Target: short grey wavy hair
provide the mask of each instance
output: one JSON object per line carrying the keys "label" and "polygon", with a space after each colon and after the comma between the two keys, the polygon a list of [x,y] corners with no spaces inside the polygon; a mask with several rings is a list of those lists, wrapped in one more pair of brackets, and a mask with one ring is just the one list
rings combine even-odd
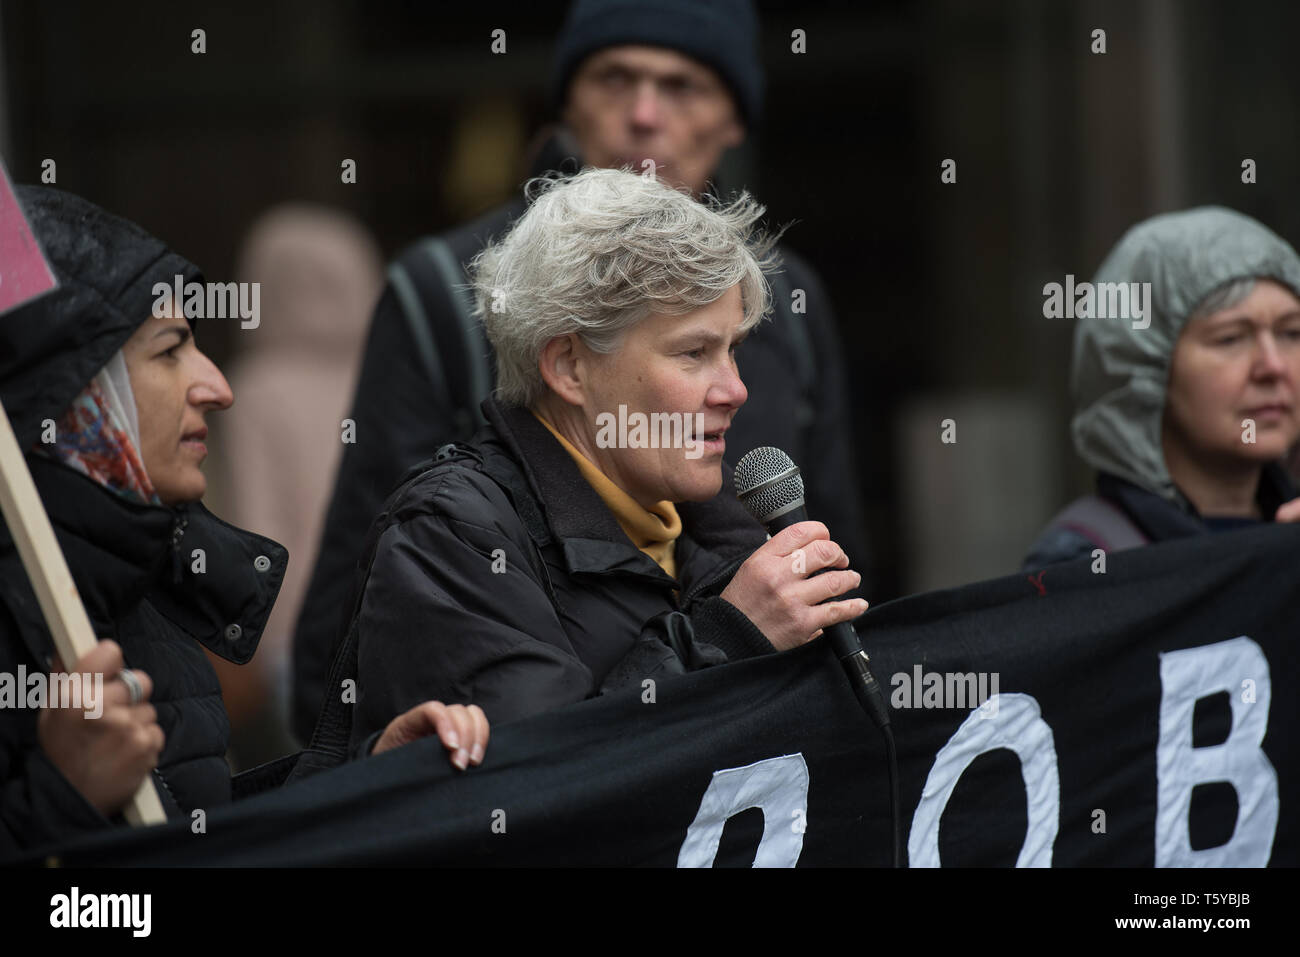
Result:
{"label": "short grey wavy hair", "polygon": [[532,407],[547,388],[537,365],[543,347],[555,336],[576,332],[593,352],[616,352],[627,330],[653,313],[680,315],[718,300],[732,286],[740,284],[746,332],[767,316],[772,297],[764,273],[779,265],[774,249],[777,237],[755,229],[765,209],[746,192],[728,204],[708,197],[703,201],[630,170],[588,168],[572,176],[537,178],[526,186],[532,204],[509,232],[480,252],[469,266],[476,316],[483,324],[497,357],[496,397],[505,404]]}

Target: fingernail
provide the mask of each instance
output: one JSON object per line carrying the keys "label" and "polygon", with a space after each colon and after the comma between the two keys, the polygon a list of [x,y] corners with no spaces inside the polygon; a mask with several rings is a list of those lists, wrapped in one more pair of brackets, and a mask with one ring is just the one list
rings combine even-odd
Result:
{"label": "fingernail", "polygon": [[463,749],[459,749],[452,758],[452,762],[459,770],[465,770],[468,762],[468,757],[467,752]]}
{"label": "fingernail", "polygon": [[472,763],[477,764],[481,763],[484,755],[484,750],[481,743],[476,743],[471,752],[471,759]]}
{"label": "fingernail", "polygon": [[446,737],[445,742],[449,747],[454,749],[460,747],[458,733],[453,730],[448,733]]}
{"label": "fingernail", "polygon": [[859,573],[855,572],[856,580],[860,583],[862,579],[862,577],[861,573]]}

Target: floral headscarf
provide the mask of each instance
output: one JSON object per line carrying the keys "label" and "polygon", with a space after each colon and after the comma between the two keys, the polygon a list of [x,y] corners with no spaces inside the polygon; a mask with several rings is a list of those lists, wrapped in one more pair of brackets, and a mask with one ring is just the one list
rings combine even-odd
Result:
{"label": "floral headscarf", "polygon": [[56,424],[56,434],[51,455],[127,500],[148,504],[161,503],[141,459],[137,411],[124,358],[120,349],[77,396]]}

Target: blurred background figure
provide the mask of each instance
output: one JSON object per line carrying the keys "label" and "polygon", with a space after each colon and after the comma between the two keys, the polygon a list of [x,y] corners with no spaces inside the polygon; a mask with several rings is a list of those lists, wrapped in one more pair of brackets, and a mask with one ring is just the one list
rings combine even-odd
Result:
{"label": "blurred background figure", "polygon": [[260,283],[260,324],[243,332],[243,349],[229,366],[229,380],[240,400],[227,413],[222,431],[221,481],[215,489],[233,523],[256,528],[284,543],[293,558],[254,663],[238,669],[215,660],[232,726],[232,762],[244,768],[293,750],[287,732],[288,660],[292,627],[301,606],[345,436],[343,424],[355,385],[366,328],[383,281],[381,251],[356,218],[321,205],[285,204],[269,210],[250,228],[239,253],[236,280]]}

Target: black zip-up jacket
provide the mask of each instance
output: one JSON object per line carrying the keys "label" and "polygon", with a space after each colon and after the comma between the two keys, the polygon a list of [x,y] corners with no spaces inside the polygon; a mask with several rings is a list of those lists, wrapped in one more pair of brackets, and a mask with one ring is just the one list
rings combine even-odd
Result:
{"label": "black zip-up jacket", "polygon": [[[366,531],[404,474],[447,442],[468,440],[474,426],[442,381],[435,384],[421,362],[416,335],[429,338],[434,351],[457,339],[456,291],[443,285],[437,297],[394,279],[388,283],[375,311],[351,413],[357,441],[346,444],[309,588],[295,630],[293,645],[292,726],[300,740],[306,741],[318,712],[330,664],[348,625],[347,593],[363,551]],[[753,330],[735,357],[750,396],[733,421],[727,437],[727,462],[734,466],[745,452],[763,445],[784,449],[804,472],[809,516],[825,523],[868,583],[871,557],[863,522],[853,451],[853,432],[847,396],[846,361],[839,340],[833,308],[815,272],[785,246],[780,247],[785,267],[772,277],[773,315]],[[444,236],[456,270],[526,210],[524,200],[517,199]],[[439,359],[449,380],[463,373],[461,353],[454,345]],[[533,172],[554,168],[576,169],[576,162],[553,152],[543,154]],[[414,247],[398,261],[409,262]]]}
{"label": "black zip-up jacket", "polygon": [[[1099,473],[1097,480],[1097,496],[1117,509],[1131,524],[1134,530],[1150,543],[1210,533],[1214,526],[1193,510],[1185,510],[1159,495],[1109,473]],[[1054,519],[1031,546],[1022,566],[1022,570],[1031,570],[1089,555],[1097,548],[1107,546],[1103,535],[1087,534],[1079,527]],[[1272,462],[1263,467],[1256,495],[1264,521],[1271,521],[1278,507],[1296,497],[1298,491],[1280,463]]]}
{"label": "black zip-up jacket", "polygon": [[[397,490],[370,531],[350,627],[335,666],[312,750],[333,753],[327,764],[368,752],[391,718],[428,699],[481,705],[493,727],[616,689],[734,659],[775,652],[770,642],[744,614],[719,596],[741,563],[767,539],[764,530],[726,489],[707,502],[678,504],[683,530],[676,543],[677,579],[670,577],[631,541],[565,450],[531,412],[488,400],[482,405],[488,424],[469,446],[449,446]],[[346,701],[349,678],[355,679],[355,706]],[[730,488],[731,470],[724,465],[724,487]]]}
{"label": "black zip-up jacket", "polygon": [[[224,524],[197,503],[173,508],[130,502],[39,450],[43,419],[57,420],[70,402],[150,314],[154,281],[202,280],[195,268],[139,229],[74,196],[50,189],[20,187],[17,195],[59,282],[59,288],[7,315],[0,324],[0,393],[27,461],[96,635],[120,643],[127,666],[145,671],[154,682],[153,702],[166,740],[153,780],[169,816],[215,807],[283,776],[291,761],[232,780],[225,756],[230,734],[219,683],[202,647],[239,664],[251,659],[283,578],[288,553],[277,542]],[[110,825],[55,768],[38,744],[36,708],[0,708],[0,859]],[[9,532],[0,525],[0,673],[47,672],[54,645]],[[203,565],[195,562],[195,549],[203,549]]]}

